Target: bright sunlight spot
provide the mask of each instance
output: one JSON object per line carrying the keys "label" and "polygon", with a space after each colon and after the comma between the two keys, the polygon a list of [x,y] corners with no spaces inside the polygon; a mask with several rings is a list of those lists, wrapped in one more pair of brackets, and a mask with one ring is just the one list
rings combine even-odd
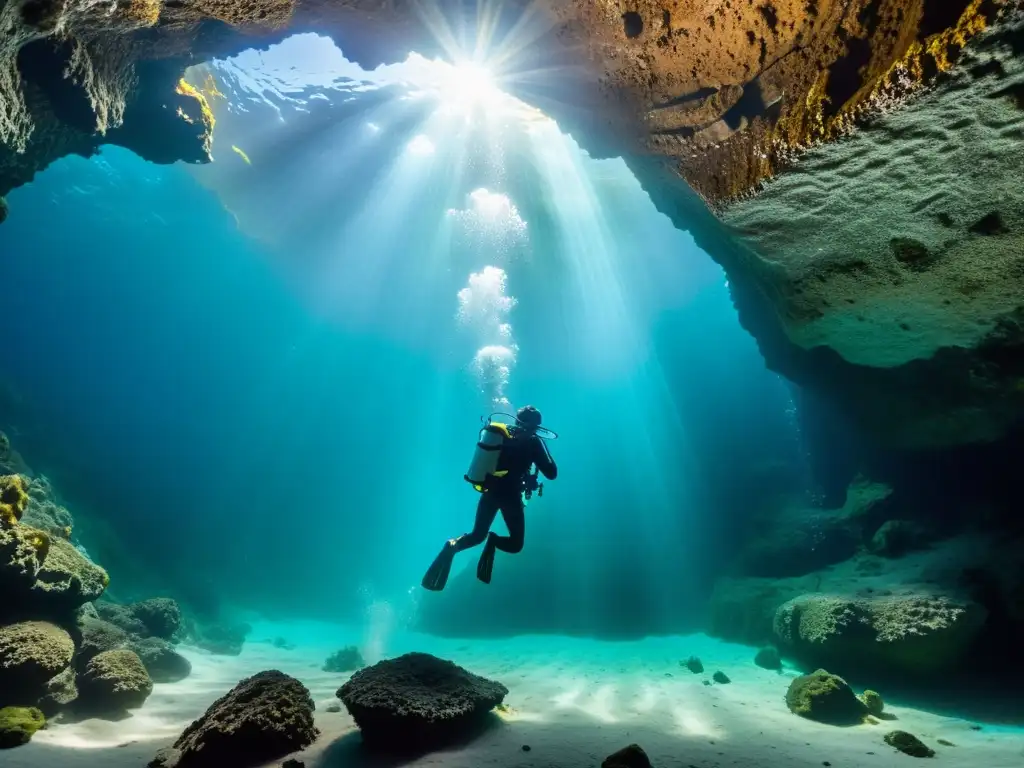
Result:
{"label": "bright sunlight spot", "polygon": [[407,150],[412,154],[420,156],[424,156],[433,154],[435,150],[434,144],[424,134],[419,134],[411,140],[407,146]]}

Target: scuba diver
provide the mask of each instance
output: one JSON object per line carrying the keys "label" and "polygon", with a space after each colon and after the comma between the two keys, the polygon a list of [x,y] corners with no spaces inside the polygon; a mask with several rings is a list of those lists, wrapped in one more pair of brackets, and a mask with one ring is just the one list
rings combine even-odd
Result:
{"label": "scuba diver", "polygon": [[[528,500],[535,491],[542,495],[544,486],[538,483],[536,474],[530,470],[534,465],[549,481],[557,478],[557,467],[544,441],[558,437],[555,433],[541,426],[541,413],[531,405],[518,410],[513,426],[491,421],[481,430],[481,437],[469,471],[465,477],[481,494],[472,531],[447,542],[423,578],[422,587],[432,591],[444,590],[455,554],[485,542],[477,569],[478,580],[490,584],[496,549],[512,554],[522,551],[525,533],[524,494]],[[500,510],[510,535],[500,536],[489,530]]]}

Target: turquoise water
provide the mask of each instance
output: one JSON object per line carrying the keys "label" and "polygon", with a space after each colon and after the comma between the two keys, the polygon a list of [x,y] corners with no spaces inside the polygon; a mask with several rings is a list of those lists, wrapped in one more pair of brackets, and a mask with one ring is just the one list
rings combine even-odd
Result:
{"label": "turquoise water", "polygon": [[[115,147],[92,159],[67,158],[9,197],[13,215],[0,232],[0,280],[20,286],[7,307],[19,323],[9,342],[7,422],[17,429],[16,446],[80,508],[82,544],[112,572],[111,594],[125,599],[164,591],[213,611],[213,602],[287,615],[352,618],[372,599],[406,600],[443,540],[469,529],[477,497],[462,480],[482,417],[504,396],[512,408],[533,402],[561,437],[551,446],[562,474],[529,509],[528,560],[554,584],[550,604],[505,629],[530,630],[563,614],[572,631],[640,634],[691,626],[723,537],[711,513],[722,463],[792,451],[785,418],[788,395],[737,323],[720,269],[652,206],[621,160],[592,160],[555,125],[514,105],[478,127],[442,113],[451,104],[406,85],[425,121],[410,124],[409,110],[380,100],[395,84],[354,89],[338,57],[337,87],[324,87],[289,70],[293,48],[220,65],[213,71],[229,99],[212,101],[219,115],[215,162],[211,167],[152,166]],[[292,127],[325,92],[355,115],[311,137]],[[505,383],[480,379],[476,354],[508,342],[514,361]],[[379,166],[372,177],[352,170],[369,157]],[[580,599],[578,584],[589,584],[603,596]],[[293,76],[288,93],[280,72]]]}

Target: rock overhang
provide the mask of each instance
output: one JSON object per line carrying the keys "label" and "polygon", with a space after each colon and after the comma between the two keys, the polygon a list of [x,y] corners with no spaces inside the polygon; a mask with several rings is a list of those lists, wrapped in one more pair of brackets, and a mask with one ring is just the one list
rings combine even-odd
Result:
{"label": "rock overhang", "polygon": [[[952,71],[961,51],[995,24],[1012,51],[1019,0],[760,0],[744,3],[680,0],[518,0],[501,4],[494,38],[520,32],[518,57],[544,76],[508,79],[508,90],[547,112],[593,156],[623,155],[659,207],[727,270],[742,323],[758,340],[769,365],[803,385],[826,391],[885,444],[920,447],[995,439],[1020,417],[1014,356],[1016,312],[1009,290],[998,288],[1000,277],[1017,267],[992,255],[1001,235],[969,238],[993,211],[955,217],[953,246],[940,230],[949,211],[930,211],[927,232],[907,212],[885,207],[893,235],[840,242],[857,225],[804,215],[800,195],[789,193],[803,179],[824,179],[829,166],[852,167],[842,148],[879,134],[853,128],[915,115],[918,104],[936,98],[922,87]],[[188,65],[272,44],[297,31],[330,35],[349,58],[366,67],[404,59],[413,50],[429,56],[448,56],[439,23],[466,39],[478,4],[443,0],[427,6],[374,0],[134,0],[129,4],[7,0],[0,12],[12,34],[0,49],[0,94],[7,119],[0,122],[0,196],[64,153],[91,154],[103,143],[119,143],[156,162],[208,162],[212,121],[200,95],[180,86]],[[985,276],[970,290],[955,273],[966,260]],[[960,180],[959,195],[980,193],[977,174]],[[1012,178],[1012,164],[1003,164],[1000,184],[984,184],[996,191]],[[1007,213],[995,223],[1012,229],[1017,221]],[[867,210],[882,200],[865,193]],[[1010,80],[1007,100],[1019,99]]]}

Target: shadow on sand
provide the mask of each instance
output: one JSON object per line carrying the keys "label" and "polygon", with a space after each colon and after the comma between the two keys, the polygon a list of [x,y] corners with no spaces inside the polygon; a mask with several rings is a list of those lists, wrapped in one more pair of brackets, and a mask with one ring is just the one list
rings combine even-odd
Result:
{"label": "shadow on sand", "polygon": [[385,749],[366,746],[358,729],[346,734],[329,745],[321,756],[311,764],[309,768],[397,768],[410,763],[428,754],[441,754],[460,750],[487,734],[497,731],[505,727],[505,723],[494,713],[489,713],[487,717],[482,719],[470,729],[455,739],[449,739],[442,743],[429,746],[423,745],[410,749],[403,749],[399,747],[401,741],[398,736],[394,741],[395,749]]}

